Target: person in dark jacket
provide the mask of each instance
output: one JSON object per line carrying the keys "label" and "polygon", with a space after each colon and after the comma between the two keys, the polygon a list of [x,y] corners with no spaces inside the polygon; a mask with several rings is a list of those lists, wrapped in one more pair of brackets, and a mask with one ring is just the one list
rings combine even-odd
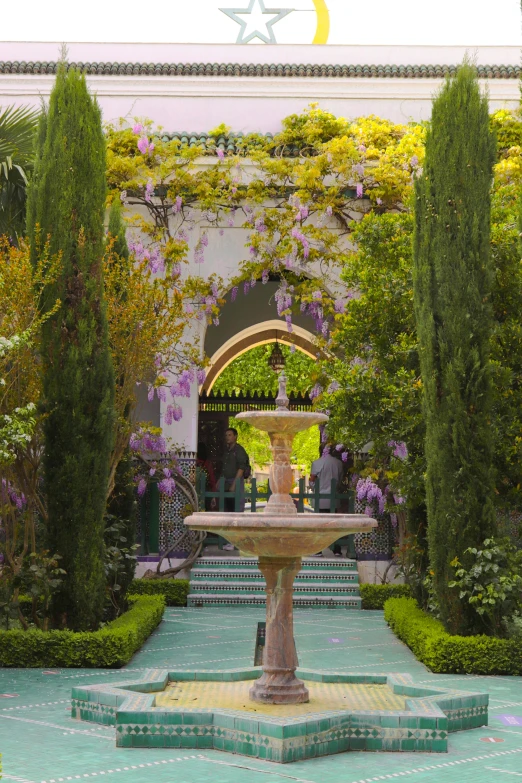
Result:
{"label": "person in dark jacket", "polygon": [[[234,428],[228,428],[225,433],[225,443],[226,447],[223,455],[222,464],[222,475],[225,480],[225,490],[228,492],[235,492],[239,481],[241,489],[241,494],[243,494],[245,474],[249,467],[249,459],[245,450],[238,442],[238,431]],[[225,511],[234,511],[234,498],[227,498],[225,501]]]}

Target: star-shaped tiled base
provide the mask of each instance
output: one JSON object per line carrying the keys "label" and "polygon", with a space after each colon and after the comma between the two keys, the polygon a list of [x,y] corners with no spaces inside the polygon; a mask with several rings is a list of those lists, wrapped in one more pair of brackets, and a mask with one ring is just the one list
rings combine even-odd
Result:
{"label": "star-shaped tiled base", "polygon": [[193,681],[221,683],[255,680],[262,674],[258,667],[246,670],[210,671],[183,671],[147,670],[140,680],[130,680],[109,686],[97,685],[74,688],[72,692],[72,718],[115,726],[116,744],[121,747],[149,747],[215,749],[276,762],[289,762],[352,750],[446,752],[448,733],[487,725],[489,696],[485,694],[416,685],[410,675],[398,674],[381,675],[340,674],[303,670],[295,673],[307,683],[334,683],[387,685],[393,694],[404,697],[405,708],[401,710],[369,710],[351,709],[310,713],[298,716],[256,714],[252,709],[226,709],[218,705],[201,708],[156,705],[157,694],[173,682]]}

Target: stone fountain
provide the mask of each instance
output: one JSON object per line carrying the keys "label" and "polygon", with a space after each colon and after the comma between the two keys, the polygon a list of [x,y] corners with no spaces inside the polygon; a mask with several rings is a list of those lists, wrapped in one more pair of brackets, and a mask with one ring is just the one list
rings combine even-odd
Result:
{"label": "stone fountain", "polygon": [[283,375],[275,412],[246,411],[238,417],[269,433],[274,457],[271,473],[272,493],[264,513],[196,513],[184,521],[190,528],[217,532],[248,554],[259,557],[259,567],[266,580],[266,638],[262,674],[257,667],[226,670],[187,669],[186,664],[168,669],[149,669],[115,683],[91,684],[73,688],[71,716],[77,719],[115,727],[116,746],[123,748],[215,749],[282,764],[351,750],[445,752],[448,747],[448,732],[488,725],[488,694],[438,688],[433,681],[426,687],[415,684],[409,675],[362,672],[299,670],[296,678],[297,657],[293,633],[293,581],[301,566],[302,557],[317,552],[347,533],[371,530],[377,523],[365,515],[298,514],[290,496],[292,477],[290,462],[292,440],[297,432],[328,419],[324,414],[289,412]]}
{"label": "stone fountain", "polygon": [[325,423],[329,417],[323,413],[290,411],[286,388],[286,376],[281,373],[275,411],[248,411],[239,414],[236,418],[247,421],[258,429],[269,434],[273,458],[270,474],[271,494],[263,513],[221,513],[205,512],[193,514],[184,521],[190,529],[209,531],[219,534],[248,555],[259,557],[259,568],[266,580],[266,636],[262,675],[250,690],[250,700],[267,704],[297,704],[309,701],[309,693],[303,682],[294,675],[298,664],[293,631],[293,582],[302,565],[302,557],[312,555],[347,534],[366,532],[377,526],[377,521],[362,514],[298,513],[291,497],[293,474],[290,462],[294,437],[299,432],[317,424]]}

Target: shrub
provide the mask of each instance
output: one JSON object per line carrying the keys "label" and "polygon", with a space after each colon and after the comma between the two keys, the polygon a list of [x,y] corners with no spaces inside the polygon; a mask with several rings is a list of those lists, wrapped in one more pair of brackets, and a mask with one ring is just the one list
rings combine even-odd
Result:
{"label": "shrub", "polygon": [[362,599],[362,609],[369,610],[383,609],[385,601],[393,597],[412,597],[412,592],[410,586],[406,584],[360,584],[360,592]]}
{"label": "shrub", "polygon": [[456,559],[450,564],[457,569],[455,579],[447,587],[459,589],[459,600],[468,602],[480,618],[483,632],[496,637],[509,635],[509,624],[522,606],[522,552],[507,539],[486,539],[480,549],[471,546],[464,553],[472,563],[468,570]]}
{"label": "shrub", "polygon": [[79,632],[56,630],[45,632],[36,629],[27,631],[15,630],[0,632],[0,667],[73,667],[118,668],[128,663],[162,619],[166,599],[161,595],[150,596],[129,596],[130,609],[118,618],[96,632]]}
{"label": "shrub", "polygon": [[189,580],[179,579],[135,579],[131,584],[129,589],[132,594],[139,595],[163,595],[167,606],[186,606],[187,602],[187,596],[189,592]]}
{"label": "shrub", "polygon": [[384,617],[396,635],[411,648],[416,657],[434,672],[441,673],[463,673],[489,675],[494,674],[522,675],[522,647],[516,639],[501,639],[480,635],[463,637],[447,633],[442,623],[421,610],[413,598],[390,598],[384,606]]}

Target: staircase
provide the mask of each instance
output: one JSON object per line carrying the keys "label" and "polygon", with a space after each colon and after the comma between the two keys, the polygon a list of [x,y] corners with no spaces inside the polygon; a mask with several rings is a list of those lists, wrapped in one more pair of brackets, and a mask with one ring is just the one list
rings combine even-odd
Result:
{"label": "staircase", "polygon": [[[188,607],[221,606],[265,606],[265,581],[257,566],[257,560],[253,558],[229,557],[204,557],[197,560],[191,569],[190,590],[187,601]],[[303,560],[303,568],[295,578],[293,607],[318,607],[341,608],[361,610],[361,602],[356,561],[341,559],[308,558]]]}

